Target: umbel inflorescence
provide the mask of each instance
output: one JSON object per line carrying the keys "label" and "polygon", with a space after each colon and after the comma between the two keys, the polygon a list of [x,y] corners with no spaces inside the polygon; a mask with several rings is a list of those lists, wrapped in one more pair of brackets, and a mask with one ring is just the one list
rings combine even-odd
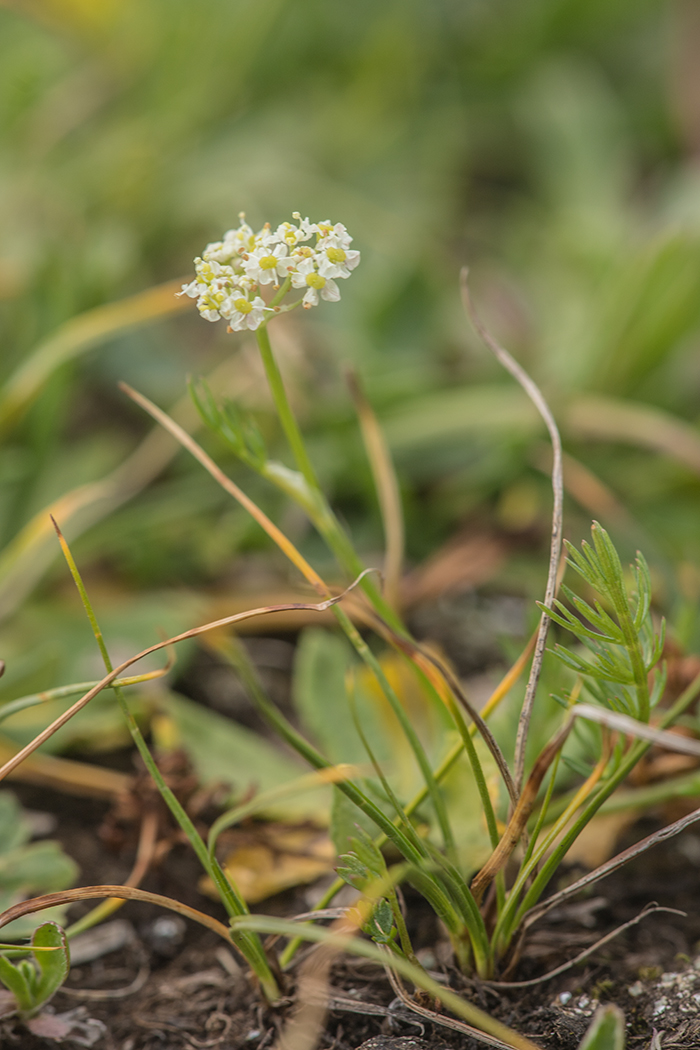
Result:
{"label": "umbel inflorescence", "polygon": [[[350,248],[352,239],[343,225],[327,222],[311,223],[297,212],[292,215],[297,224],[284,221],[274,231],[268,223],[256,234],[246,222],[244,213],[240,214],[241,225],[224,233],[223,240],[208,244],[201,258],[195,258],[195,279],[183,287],[181,293],[197,299],[197,306],[202,316],[209,321],[224,319],[229,322],[229,330],[256,329],[276,312],[288,311],[300,304],[307,309],[319,304],[319,296],[326,301],[338,301],[341,295],[336,280],[347,278],[360,261],[360,252]],[[304,289],[304,297],[284,306],[279,304],[292,289]],[[261,294],[262,286],[270,286],[276,294],[267,303]]]}

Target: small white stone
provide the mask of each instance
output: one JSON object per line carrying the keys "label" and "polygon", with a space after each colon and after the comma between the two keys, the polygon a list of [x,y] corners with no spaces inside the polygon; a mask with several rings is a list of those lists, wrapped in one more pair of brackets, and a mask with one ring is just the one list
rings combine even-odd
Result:
{"label": "small white stone", "polygon": [[566,991],[559,994],[558,998],[561,1005],[565,1005],[571,1000],[572,996],[571,992]]}
{"label": "small white stone", "polygon": [[657,1016],[665,1012],[668,1004],[667,999],[663,997],[656,1001],[653,1008],[653,1015]]}
{"label": "small white stone", "polygon": [[667,988],[671,987],[675,984],[679,974],[671,972],[661,974],[660,983],[662,987]]}
{"label": "small white stone", "polygon": [[636,981],[635,983],[628,987],[627,991],[630,996],[634,997],[638,997],[642,995],[644,990],[643,986],[641,981]]}

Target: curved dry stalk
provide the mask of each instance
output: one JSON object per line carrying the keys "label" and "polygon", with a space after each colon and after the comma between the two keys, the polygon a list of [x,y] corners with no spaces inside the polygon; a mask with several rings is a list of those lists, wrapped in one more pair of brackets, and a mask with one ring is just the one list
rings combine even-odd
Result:
{"label": "curved dry stalk", "polygon": [[522,981],[484,981],[483,983],[495,988],[518,988],[531,987],[545,982],[565,972],[592,955],[602,947],[630,928],[636,925],[648,916],[657,912],[663,912],[687,917],[687,913],[674,908],[660,906],[654,902],[649,904],[633,919],[628,921],[610,932],[570,960],[540,977]]}
{"label": "curved dry stalk", "polygon": [[209,928],[225,939],[228,945],[232,943],[228,927],[211,916],[199,911],[173,899],[134,887],[107,884],[84,887],[47,894],[18,903],[3,912],[0,916],[0,928],[19,918],[51,907],[67,905],[78,901],[105,898],[120,898],[154,904],[164,907]]}
{"label": "curved dry stalk", "polygon": [[264,614],[299,610],[323,612],[340,602],[360,581],[366,574],[377,570],[367,569],[344,591],[319,603],[290,603],[273,606],[267,606],[232,615],[194,628],[155,644],[128,659],[116,667],[28,744],[18,752],[0,768],[0,781],[5,777],[49,738],[101,691],[111,685],[124,670],[145,657],[164,648],[213,630]]}
{"label": "curved dry stalk", "polygon": [[[461,270],[461,291],[464,308],[478,334],[500,363],[516,380],[527,394],[539,412],[549,432],[553,453],[552,478],[553,508],[549,567],[543,604],[547,609],[552,607],[557,587],[557,576],[561,553],[562,537],[563,488],[562,447],[558,428],[550,409],[538,386],[518,363],[497,341],[483,323],[474,309],[467,284],[468,268]],[[514,778],[517,791],[521,789],[524,773],[525,753],[536,690],[539,680],[549,626],[549,618],[543,613],[540,622],[535,650],[519,722],[516,740]]]}

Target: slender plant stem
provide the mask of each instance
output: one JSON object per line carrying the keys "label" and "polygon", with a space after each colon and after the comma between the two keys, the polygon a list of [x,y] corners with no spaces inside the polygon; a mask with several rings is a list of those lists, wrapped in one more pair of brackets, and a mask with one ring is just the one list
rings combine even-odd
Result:
{"label": "slender plant stem", "polygon": [[317,476],[306,451],[301,433],[288,401],[282,378],[272,349],[266,325],[261,325],[256,332],[257,341],[270,388],[278,415],[298,467],[311,491],[320,492],[320,486]]}

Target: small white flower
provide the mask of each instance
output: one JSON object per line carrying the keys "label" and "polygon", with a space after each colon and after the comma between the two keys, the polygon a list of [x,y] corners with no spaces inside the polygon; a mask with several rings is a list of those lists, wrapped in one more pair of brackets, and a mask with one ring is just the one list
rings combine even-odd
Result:
{"label": "small white flower", "polygon": [[302,219],[300,212],[294,212],[293,217],[298,221],[299,225],[295,226],[289,222],[284,222],[278,226],[275,235],[278,241],[287,244],[290,249],[294,247],[301,242],[309,240],[316,231],[316,227],[309,222],[308,218]]}
{"label": "small white flower", "polygon": [[322,242],[327,238],[331,238],[337,246],[347,250],[353,239],[348,233],[345,226],[339,223],[331,224],[327,219],[326,221],[315,224],[314,229],[319,235],[319,242],[318,247],[322,247]]}
{"label": "small white flower", "polygon": [[182,297],[184,294],[191,298],[195,298],[206,292],[208,286],[194,279],[193,281],[188,284],[183,284],[180,292],[176,293],[176,297]]}
{"label": "small white flower", "polygon": [[246,329],[255,330],[264,322],[264,311],[270,309],[265,306],[264,300],[258,296],[251,301],[244,296],[231,296],[221,305],[220,314],[229,321],[230,328],[235,331],[240,331]]}
{"label": "small white flower", "polygon": [[334,242],[335,238],[329,237],[318,243],[316,256],[319,274],[327,278],[346,278],[350,276],[350,271],[356,267],[360,260],[360,252],[356,250],[345,249]]}
{"label": "small white flower", "polygon": [[244,258],[243,265],[247,277],[262,285],[273,283],[277,284],[277,275],[286,277],[289,268],[285,265],[285,258],[287,254],[287,245],[278,243],[273,246],[267,245],[256,248]]}
{"label": "small white flower", "polygon": [[291,275],[293,288],[305,288],[306,292],[301,302],[305,310],[319,304],[319,291],[322,299],[329,301],[337,301],[341,298],[338,287],[333,280],[329,280],[315,270],[313,258],[303,260]]}

